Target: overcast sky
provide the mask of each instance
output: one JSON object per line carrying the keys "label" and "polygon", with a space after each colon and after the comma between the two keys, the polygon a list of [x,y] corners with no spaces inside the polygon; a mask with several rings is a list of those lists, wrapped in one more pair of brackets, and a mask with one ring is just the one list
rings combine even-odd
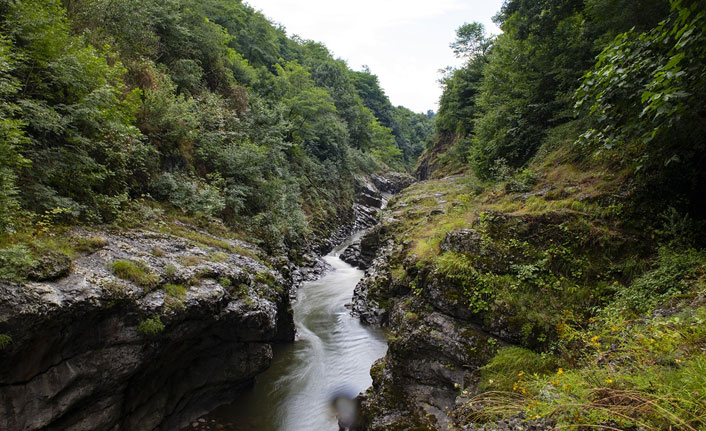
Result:
{"label": "overcast sky", "polygon": [[450,65],[459,65],[448,45],[455,39],[455,29],[465,22],[479,21],[485,25],[488,33],[499,34],[491,19],[501,7],[503,0],[363,0],[351,1],[329,0],[245,0],[253,7],[260,10],[270,19],[284,26],[290,36],[294,35],[324,43],[333,53],[334,57],[344,59],[353,70],[361,70],[363,65],[368,65],[373,73],[377,75],[383,88],[394,105],[403,105],[417,112],[425,112],[429,109],[436,110],[441,91],[437,81],[440,76],[438,70]]}

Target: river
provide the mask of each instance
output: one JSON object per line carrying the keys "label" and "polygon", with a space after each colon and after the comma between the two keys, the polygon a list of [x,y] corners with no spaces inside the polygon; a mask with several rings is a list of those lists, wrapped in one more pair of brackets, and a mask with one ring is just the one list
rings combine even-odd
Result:
{"label": "river", "polygon": [[256,378],[255,386],[229,404],[221,407],[202,419],[199,428],[244,431],[338,431],[338,425],[331,403],[333,394],[340,393],[353,397],[371,385],[369,370],[373,362],[384,355],[387,347],[384,334],[381,330],[362,325],[358,319],[350,315],[350,310],[344,305],[352,300],[354,288],[364,273],[341,260],[338,256],[350,242],[346,242],[323,258],[333,268],[318,280],[306,283],[299,289],[293,308],[297,335],[295,342],[287,345],[275,346],[274,357],[271,367]]}

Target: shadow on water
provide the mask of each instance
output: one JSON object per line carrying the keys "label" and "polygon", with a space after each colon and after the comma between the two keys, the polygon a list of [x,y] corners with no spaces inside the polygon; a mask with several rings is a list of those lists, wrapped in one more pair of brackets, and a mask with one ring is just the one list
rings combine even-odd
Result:
{"label": "shadow on water", "polygon": [[339,259],[339,255],[350,242],[346,242],[323,258],[334,268],[319,280],[303,284],[298,293],[297,300],[293,306],[297,337],[293,344],[275,346],[274,359],[270,368],[256,378],[255,386],[229,404],[221,407],[202,419],[196,428],[246,431],[338,431],[337,421],[331,405],[332,397],[336,394],[344,394],[351,398],[372,384],[369,371],[373,362],[384,355],[387,348],[383,331],[362,325],[359,320],[351,316],[345,304],[351,301],[354,288],[363,275],[363,271],[356,269]]}

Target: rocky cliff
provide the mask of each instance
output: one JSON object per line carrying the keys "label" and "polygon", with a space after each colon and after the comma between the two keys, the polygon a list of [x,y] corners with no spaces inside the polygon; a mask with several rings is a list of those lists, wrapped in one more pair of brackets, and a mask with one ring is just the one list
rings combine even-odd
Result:
{"label": "rocky cliff", "polygon": [[145,230],[121,232],[77,230],[73,235],[90,241],[94,249],[70,261],[60,259],[32,281],[21,283],[0,282],[0,333],[8,334],[12,341],[0,354],[0,428],[7,430],[59,429],[114,429],[135,430],[174,429],[250,383],[254,376],[268,367],[274,342],[293,340],[294,331],[289,300],[292,281],[270,266],[257,249],[240,241],[223,239],[182,226],[189,238]]}

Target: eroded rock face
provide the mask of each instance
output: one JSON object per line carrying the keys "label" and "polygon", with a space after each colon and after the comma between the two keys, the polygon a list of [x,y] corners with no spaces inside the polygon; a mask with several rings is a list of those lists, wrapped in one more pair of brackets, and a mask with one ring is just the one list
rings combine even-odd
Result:
{"label": "eroded rock face", "polygon": [[353,315],[358,316],[363,323],[378,326],[387,325],[389,314],[387,310],[381,302],[381,298],[386,298],[392,296],[392,292],[395,288],[390,271],[390,257],[392,253],[393,244],[392,241],[388,241],[377,250],[377,256],[373,261],[371,266],[367,269],[363,278],[356,286],[354,291],[352,311]]}
{"label": "eroded rock face", "polygon": [[[394,300],[390,326],[395,328],[395,335],[390,342],[387,356],[374,366],[371,372],[373,379],[373,387],[360,397],[364,414],[361,429],[378,431],[394,429],[444,430],[453,422],[448,415],[453,408],[460,392],[474,384],[478,369],[492,356],[494,349],[488,341],[491,337],[476,326],[466,321],[455,319],[445,314],[426,310],[421,299],[409,298],[405,300]],[[469,342],[478,347],[470,350]]]}
{"label": "eroded rock face", "polygon": [[378,225],[369,229],[362,235],[360,239],[352,243],[341,255],[341,259],[353,266],[364,270],[370,267],[378,252],[381,247],[381,237],[380,226]]}
{"label": "eroded rock face", "polygon": [[384,193],[391,194],[396,194],[412,184],[417,180],[413,177],[405,173],[390,172],[383,174],[375,174],[371,175],[371,179],[377,188]]}
{"label": "eroded rock face", "polygon": [[[239,241],[218,239],[242,250],[244,254],[229,253],[169,235],[146,231],[134,231],[121,234],[79,231],[80,235],[102,235],[107,245],[99,250],[75,259],[68,276],[55,281],[16,283],[0,282],[0,332],[12,336],[12,342],[0,355],[0,430],[64,429],[87,430],[132,430],[175,429],[250,384],[254,376],[268,367],[272,357],[272,342],[293,340],[294,330],[289,299],[290,281],[258,260],[256,249]],[[154,277],[152,286],[146,287],[116,277],[109,266],[117,260],[139,261]],[[183,286],[183,294],[165,293],[165,283]]]}

